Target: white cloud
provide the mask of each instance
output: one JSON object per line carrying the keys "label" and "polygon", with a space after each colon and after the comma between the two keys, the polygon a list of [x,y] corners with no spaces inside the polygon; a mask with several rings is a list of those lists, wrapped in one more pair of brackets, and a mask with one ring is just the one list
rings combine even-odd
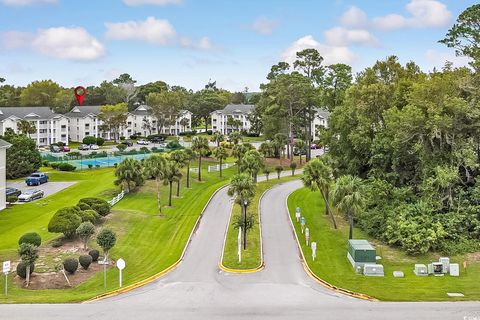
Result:
{"label": "white cloud", "polygon": [[174,28],[168,20],[158,19],[149,16],[145,21],[131,21],[116,23],[107,23],[105,24],[107,28],[106,35],[107,38],[115,40],[134,40],[143,41],[154,44],[162,45],[166,45],[172,42],[176,37],[176,32]]}
{"label": "white cloud", "polygon": [[297,40],[290,45],[281,55],[283,60],[289,63],[293,63],[296,59],[296,52],[309,48],[317,49],[319,53],[323,56],[325,64],[330,65],[330,64],[341,63],[352,64],[356,58],[349,48],[345,46],[334,46],[326,44],[323,44],[314,39],[314,36],[308,35]]}
{"label": "white cloud", "polygon": [[0,3],[5,5],[8,6],[26,6],[40,4],[55,4],[59,1],[57,0],[0,0]]}
{"label": "white cloud", "polygon": [[184,1],[180,0],[123,0],[123,2],[127,5],[131,6],[148,5],[157,5],[161,6],[173,4],[176,5],[176,4],[180,4]]}
{"label": "white cloud", "polygon": [[269,19],[265,17],[258,17],[251,26],[251,29],[258,33],[259,34],[264,35],[268,35],[272,34],[273,30],[278,26],[278,22],[274,20]]}
{"label": "white cloud", "polygon": [[12,50],[22,48],[30,48],[39,53],[52,57],[69,60],[88,61],[95,60],[105,55],[105,49],[102,43],[88,33],[85,29],[78,27],[70,28],[62,27],[57,28],[41,29],[34,33],[11,31],[0,34],[0,43],[2,48]]}
{"label": "white cloud", "polygon": [[386,31],[410,27],[418,28],[437,27],[449,26],[452,16],[452,15],[445,4],[437,0],[411,0],[406,7],[407,11],[412,15],[409,18],[398,14],[390,14],[380,17],[376,17],[372,20],[375,27],[381,30]]}
{"label": "white cloud", "polygon": [[363,29],[355,29],[351,30],[341,27],[336,27],[324,31],[325,40],[326,44],[333,46],[346,46],[352,44],[357,44],[373,46],[377,46],[378,42],[376,38],[368,31]]}
{"label": "white cloud", "polygon": [[340,21],[341,25],[352,28],[360,28],[360,29],[364,28],[368,26],[368,18],[366,13],[362,10],[357,7],[353,6],[352,6],[341,16]]}
{"label": "white cloud", "polygon": [[441,68],[444,66],[446,61],[452,62],[455,67],[460,67],[467,66],[471,60],[467,57],[455,56],[454,54],[443,52],[438,51],[433,49],[428,49],[425,54],[425,57],[430,67],[434,67]]}

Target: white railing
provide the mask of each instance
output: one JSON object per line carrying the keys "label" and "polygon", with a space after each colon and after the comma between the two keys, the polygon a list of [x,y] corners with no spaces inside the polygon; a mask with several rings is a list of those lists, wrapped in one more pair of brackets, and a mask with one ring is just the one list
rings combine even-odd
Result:
{"label": "white railing", "polygon": [[[220,170],[220,165],[211,165],[213,166],[208,166],[208,172],[215,172]],[[226,169],[229,168],[235,164],[231,163],[225,163],[223,164],[222,165],[222,169]]]}
{"label": "white railing", "polygon": [[190,168],[190,171],[196,173],[198,173],[198,168]]}
{"label": "white railing", "polygon": [[125,193],[122,189],[122,192],[121,192],[116,196],[109,201],[107,202],[111,205],[109,206],[113,206],[117,203],[124,197]]}

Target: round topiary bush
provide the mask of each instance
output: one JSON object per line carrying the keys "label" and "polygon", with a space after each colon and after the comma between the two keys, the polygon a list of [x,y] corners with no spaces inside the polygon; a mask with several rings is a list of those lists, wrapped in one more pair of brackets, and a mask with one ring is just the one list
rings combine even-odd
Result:
{"label": "round topiary bush", "polygon": [[92,262],[93,260],[92,256],[88,255],[83,255],[79,257],[79,262],[83,269],[87,270]]}
{"label": "round topiary bush", "polygon": [[99,251],[95,249],[91,250],[90,250],[88,254],[92,257],[92,261],[98,261],[99,255]]}
{"label": "round topiary bush", "polygon": [[90,205],[87,205],[89,204],[83,202],[79,202],[77,205],[77,207],[81,209],[82,210],[89,210],[91,209]]}
{"label": "round topiary bush", "polygon": [[[21,262],[17,265],[16,270],[17,275],[23,279],[26,279],[26,268],[27,264],[23,262]],[[31,264],[30,267],[30,274],[32,274],[34,270],[35,265],[33,264]]]}
{"label": "round topiary bush", "polygon": [[38,233],[34,232],[30,232],[32,233],[27,233],[21,236],[18,242],[19,246],[20,245],[23,243],[29,243],[34,245],[38,247],[41,245],[41,237]]}
{"label": "round topiary bush", "polygon": [[79,264],[78,260],[75,258],[68,258],[63,261],[64,268],[65,270],[71,274],[74,274],[78,268],[78,264]]}
{"label": "round topiary bush", "polygon": [[108,215],[110,212],[111,208],[108,202],[104,200],[99,198],[95,198],[91,197],[92,198],[86,198],[80,199],[79,203],[85,203],[91,207],[91,209],[95,210],[99,215],[104,216]]}

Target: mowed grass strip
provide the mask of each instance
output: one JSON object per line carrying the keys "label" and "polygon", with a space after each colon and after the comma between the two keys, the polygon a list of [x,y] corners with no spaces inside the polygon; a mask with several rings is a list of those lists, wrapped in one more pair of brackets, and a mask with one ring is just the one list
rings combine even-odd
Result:
{"label": "mowed grass strip", "polygon": [[[313,192],[303,187],[291,194],[288,200],[288,208],[305,257],[309,266],[314,273],[325,281],[342,288],[369,295],[378,299],[388,301],[441,301],[474,300],[480,299],[480,265],[473,255],[450,257],[452,263],[460,263],[460,277],[451,277],[447,275],[440,277],[416,277],[413,272],[415,263],[427,264],[438,260],[439,254],[431,254],[415,257],[409,256],[397,249],[379,243],[355,227],[354,234],[354,239],[367,239],[376,247],[378,255],[383,258],[378,262],[384,265],[385,277],[368,277],[356,274],[347,257],[348,226],[343,217],[337,214],[336,218],[340,228],[334,231],[330,218],[324,215],[324,204],[319,192]],[[306,246],[305,239],[301,231],[300,223],[295,222],[295,208],[300,206],[302,215],[306,220],[306,225],[310,231],[310,240],[317,243],[317,258],[313,262],[310,246]],[[465,297],[453,298],[447,296],[447,292],[457,292],[464,293]],[[393,278],[393,271],[404,271],[405,278]],[[466,273],[463,269],[462,263],[465,259],[470,262]]]}
{"label": "mowed grass strip", "polygon": [[224,267],[236,270],[241,270],[254,269],[260,267],[262,260],[261,253],[261,249],[259,217],[259,202],[262,195],[265,191],[278,184],[297,179],[298,177],[287,176],[277,179],[276,175],[268,181],[258,182],[256,189],[256,193],[248,207],[248,214],[254,214],[256,223],[253,228],[247,233],[247,249],[244,251],[242,245],[242,261],[238,263],[238,229],[234,229],[234,223],[240,216],[242,211],[239,204],[235,203],[232,210],[230,221],[227,232],[222,263]]}
{"label": "mowed grass strip", "polygon": [[[126,261],[126,267],[123,273],[123,287],[132,284],[158,273],[176,262],[180,257],[195,223],[205,205],[214,192],[227,183],[231,175],[236,172],[236,168],[224,169],[224,178],[218,178],[218,172],[207,173],[206,166],[213,163],[205,163],[205,169],[202,173],[203,182],[195,181],[196,173],[191,175],[191,188],[186,190],[184,178],[182,181],[181,198],[174,197],[171,208],[163,207],[164,218],[158,215],[156,200],[155,185],[154,181],[149,181],[138,192],[129,194],[114,207],[104,226],[111,228],[117,233],[117,245],[111,250],[110,257],[115,260],[121,257]],[[103,285],[103,273],[99,272],[83,283],[71,289],[41,290],[31,290],[18,288],[11,285],[8,297],[0,296],[0,303],[56,303],[77,302],[86,300],[106,292],[118,289],[118,269],[112,268],[107,271],[107,289]],[[168,186],[162,186],[162,204],[166,206],[168,199]],[[93,239],[89,244],[89,248],[99,248]],[[0,285],[3,289],[4,281],[2,277]]]}

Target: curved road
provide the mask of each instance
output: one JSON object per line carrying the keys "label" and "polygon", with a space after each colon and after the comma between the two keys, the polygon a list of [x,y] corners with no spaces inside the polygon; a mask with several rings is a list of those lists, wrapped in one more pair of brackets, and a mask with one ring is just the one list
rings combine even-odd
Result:
{"label": "curved road", "polygon": [[179,267],[162,278],[128,293],[104,300],[86,304],[54,305],[0,305],[0,319],[62,319],[139,319],[343,319],[450,319],[461,320],[480,319],[480,303],[472,302],[444,303],[394,303],[362,301],[333,292],[318,284],[304,272],[285,205],[285,199],[293,191],[302,186],[299,181],[292,181],[275,187],[267,192],[261,202],[262,228],[263,235],[265,270],[252,274],[231,274],[220,271],[218,265],[222,249],[224,236],[233,200],[227,195],[227,188],[219,190],[207,207],[200,224],[187,250],[184,260]]}

